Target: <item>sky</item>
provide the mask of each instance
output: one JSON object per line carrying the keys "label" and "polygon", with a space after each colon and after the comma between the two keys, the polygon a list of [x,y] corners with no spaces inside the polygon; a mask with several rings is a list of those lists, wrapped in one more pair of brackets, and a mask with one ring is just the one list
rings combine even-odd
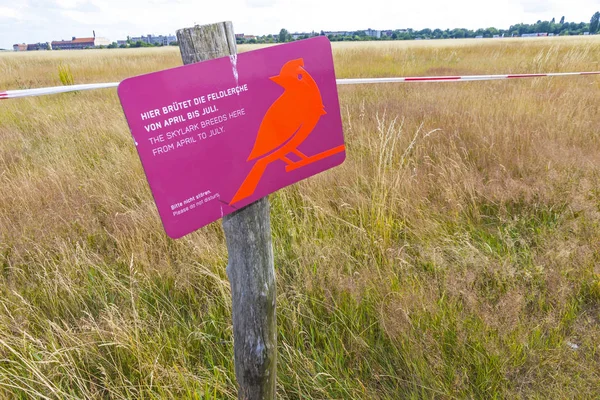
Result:
{"label": "sky", "polygon": [[550,20],[554,17],[558,21],[564,15],[567,22],[588,22],[593,14],[600,9],[600,0],[505,0],[492,2],[483,0],[429,0],[423,1],[377,0],[219,0],[209,2],[201,0],[0,0],[0,48],[11,49],[14,43],[32,43],[91,36],[94,29],[97,36],[105,37],[113,41],[129,36],[175,34],[176,29],[228,20],[232,21],[236,33],[257,34],[278,33],[283,27],[291,32],[334,30],[385,29],[462,28],[474,29],[492,27],[503,29],[517,23],[534,23],[538,20]]}

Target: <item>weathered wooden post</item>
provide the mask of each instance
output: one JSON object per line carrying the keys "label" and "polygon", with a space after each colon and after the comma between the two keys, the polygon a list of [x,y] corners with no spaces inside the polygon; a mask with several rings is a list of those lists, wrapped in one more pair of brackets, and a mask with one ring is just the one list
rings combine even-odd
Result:
{"label": "weathered wooden post", "polygon": [[[235,368],[239,399],[271,399],[275,397],[277,347],[276,338],[276,292],[268,197],[265,197],[223,218],[223,226],[226,238],[229,258],[227,272],[231,284],[234,337]],[[219,57],[237,55],[234,31],[231,21],[177,30],[177,36],[184,65]]]}

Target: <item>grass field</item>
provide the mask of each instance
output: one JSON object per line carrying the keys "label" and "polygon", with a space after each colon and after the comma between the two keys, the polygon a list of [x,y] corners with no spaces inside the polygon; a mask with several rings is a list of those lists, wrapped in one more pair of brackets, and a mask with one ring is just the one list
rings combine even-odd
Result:
{"label": "grass field", "polygon": [[[600,80],[597,76],[481,82],[343,86],[339,90],[348,154],[344,165],[271,195],[273,236],[278,292],[278,396],[283,399],[598,398],[600,392]],[[235,398],[230,292],[225,272],[227,253],[220,222],[177,241],[166,238],[114,89],[0,101],[0,398],[100,399]],[[335,44],[334,55],[338,77],[522,73],[600,70],[600,35],[596,37]],[[0,54],[0,89],[16,89],[73,83],[106,82],[182,64],[176,48],[13,54]]]}

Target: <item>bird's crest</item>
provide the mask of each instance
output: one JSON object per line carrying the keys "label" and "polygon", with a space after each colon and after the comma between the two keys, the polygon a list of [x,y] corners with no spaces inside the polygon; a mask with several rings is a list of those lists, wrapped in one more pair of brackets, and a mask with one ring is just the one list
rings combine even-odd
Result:
{"label": "bird's crest", "polygon": [[281,69],[279,75],[273,76],[268,79],[270,79],[279,85],[285,88],[295,85],[304,78],[303,77],[308,73],[304,68],[304,60],[301,58],[297,59],[291,60],[284,64]]}

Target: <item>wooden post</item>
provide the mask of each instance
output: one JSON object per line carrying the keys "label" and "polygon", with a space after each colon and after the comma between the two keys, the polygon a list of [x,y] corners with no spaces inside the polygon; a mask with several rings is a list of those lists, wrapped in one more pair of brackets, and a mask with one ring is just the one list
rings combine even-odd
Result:
{"label": "wooden post", "polygon": [[233,305],[234,348],[236,377],[239,387],[238,399],[275,399],[277,343],[276,306],[276,289],[270,223],[270,210],[268,198],[265,197],[223,218],[223,222],[227,243],[229,259],[227,271],[231,286]]}
{"label": "wooden post", "polygon": [[[225,233],[229,258],[227,272],[231,287],[234,340],[235,372],[238,385],[238,399],[275,399],[277,342],[275,273],[271,237],[269,206],[269,199],[265,197],[223,218],[223,226]],[[235,37],[231,21],[182,29],[176,32],[184,65],[214,58],[237,54]]]}

